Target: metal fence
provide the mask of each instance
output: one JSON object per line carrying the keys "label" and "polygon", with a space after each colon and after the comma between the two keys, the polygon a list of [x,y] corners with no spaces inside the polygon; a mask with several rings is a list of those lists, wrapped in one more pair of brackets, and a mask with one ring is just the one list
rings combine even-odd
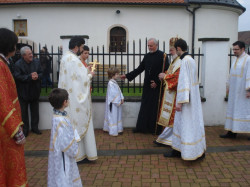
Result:
{"label": "metal fence", "polygon": [[[96,74],[92,82],[92,91],[105,94],[108,80],[106,71],[108,67],[113,66],[118,66],[122,74],[129,72],[135,69],[143,59],[144,55],[148,53],[147,42],[147,37],[142,45],[142,43],[140,39],[137,44],[134,40],[131,45],[128,41],[126,47],[126,52],[109,52],[108,48],[103,47],[90,48],[89,62],[96,60],[100,62],[100,66],[97,66]],[[60,60],[62,55],[62,51],[59,47],[55,48],[52,45],[48,50],[49,54],[52,58],[51,63],[51,70],[52,68],[51,78],[53,83],[53,87],[57,87],[59,75]],[[122,81],[118,81],[119,84],[122,91],[125,89],[129,92],[134,92],[139,89],[139,92],[142,92],[144,73],[142,73],[134,80],[130,82],[128,80]],[[202,55],[199,48],[196,54],[191,54],[196,61],[198,70],[198,77],[201,77],[201,59]],[[41,55],[40,51],[42,47],[39,43],[37,48],[34,43],[32,45],[28,45],[33,49],[37,49],[32,51],[35,58],[39,59]],[[166,50],[166,46],[165,41],[162,42],[158,41],[159,45],[159,50],[166,52],[168,55],[169,62],[171,60],[170,56]],[[29,44],[24,44],[20,43],[16,50],[18,50],[23,46]],[[17,52],[15,58],[17,59],[21,55]],[[47,91],[47,84],[46,89]]]}

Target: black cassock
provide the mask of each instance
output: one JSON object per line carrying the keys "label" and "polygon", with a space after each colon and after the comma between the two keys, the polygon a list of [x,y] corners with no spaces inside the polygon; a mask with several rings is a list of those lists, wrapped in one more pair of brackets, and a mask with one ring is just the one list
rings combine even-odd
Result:
{"label": "black cassock", "polygon": [[[141,73],[145,70],[145,72],[143,90],[141,102],[141,105],[138,117],[136,127],[136,131],[144,133],[155,133],[158,108],[160,89],[160,85],[161,83],[158,77],[159,73],[163,72],[166,70],[167,70],[169,65],[168,63],[167,56],[165,62],[165,66],[163,66],[164,53],[161,51],[157,50],[156,52],[152,53],[147,53],[138,67],[134,70],[126,74],[126,78],[130,81],[132,80]],[[155,88],[150,88],[151,80],[154,80],[157,85],[157,87]],[[160,129],[161,128],[157,128],[158,134]]]}

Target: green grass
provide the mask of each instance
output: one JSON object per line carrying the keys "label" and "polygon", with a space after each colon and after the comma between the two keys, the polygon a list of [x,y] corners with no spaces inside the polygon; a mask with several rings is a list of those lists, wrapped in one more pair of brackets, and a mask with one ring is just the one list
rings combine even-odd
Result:
{"label": "green grass", "polygon": [[[142,89],[140,90],[137,86],[134,90],[134,88],[129,88],[129,91],[128,88],[123,88],[123,95],[126,96],[141,96],[142,94]],[[99,93],[97,88],[94,88],[91,95],[94,96],[106,96],[106,89],[107,89],[106,87],[103,91],[103,88],[99,88]],[[46,88],[42,88],[41,91],[41,96],[48,96],[52,89],[53,88],[47,88],[47,91]]]}
{"label": "green grass", "polygon": [[[121,88],[122,91],[124,96],[141,96],[142,94],[142,88],[141,91],[138,87],[134,89],[135,88],[129,88],[129,91],[128,88],[124,88],[123,86],[123,89]],[[92,91],[92,96],[106,96],[106,92],[107,88],[106,87],[103,91],[103,88],[99,88],[99,92],[98,91],[97,87],[96,89],[95,87]]]}

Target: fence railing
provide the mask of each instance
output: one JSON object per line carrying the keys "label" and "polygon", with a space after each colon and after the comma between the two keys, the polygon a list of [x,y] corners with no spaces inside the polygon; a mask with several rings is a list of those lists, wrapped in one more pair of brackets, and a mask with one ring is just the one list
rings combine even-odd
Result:
{"label": "fence railing", "polygon": [[[89,61],[90,63],[96,59],[101,65],[97,67],[96,74],[92,82],[92,91],[105,94],[108,80],[106,71],[108,67],[112,66],[116,66],[120,68],[121,74],[127,73],[135,69],[143,59],[144,55],[148,53],[147,42],[147,38],[143,45],[140,39],[136,46],[136,41],[132,41],[132,45],[128,42],[126,46],[126,52],[109,52],[108,48],[103,47],[90,48],[90,52]],[[53,84],[52,88],[57,86],[59,75],[60,60],[62,56],[62,51],[59,47],[55,49],[52,45],[48,50],[49,54],[52,58],[51,59],[51,71],[52,69],[51,77]],[[127,90],[125,91],[134,93],[139,90],[140,94],[142,92],[144,73],[141,73],[137,78],[130,82],[127,80],[122,81],[118,81],[119,84],[122,91]],[[200,71],[201,67],[201,59],[202,55],[199,48],[196,54],[191,54],[195,59],[197,64],[198,76],[200,79],[202,71]],[[38,59],[42,56],[41,52],[40,52],[42,48],[40,43],[36,51],[33,51],[34,58]],[[159,44],[159,50],[165,51],[166,48],[164,40],[160,46]],[[17,47],[18,51],[23,46],[29,44],[19,44],[21,46]],[[21,56],[18,52],[14,58],[17,59]],[[28,45],[33,49],[35,48],[34,44]],[[168,56],[169,61],[171,61],[171,56],[166,52]],[[48,86],[46,83],[46,91]]]}

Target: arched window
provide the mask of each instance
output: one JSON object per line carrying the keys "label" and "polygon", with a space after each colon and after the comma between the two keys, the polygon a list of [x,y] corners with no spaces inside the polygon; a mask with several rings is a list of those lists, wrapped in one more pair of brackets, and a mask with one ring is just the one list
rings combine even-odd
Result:
{"label": "arched window", "polygon": [[126,52],[126,30],[124,28],[120,27],[115,27],[110,30],[110,52]]}

